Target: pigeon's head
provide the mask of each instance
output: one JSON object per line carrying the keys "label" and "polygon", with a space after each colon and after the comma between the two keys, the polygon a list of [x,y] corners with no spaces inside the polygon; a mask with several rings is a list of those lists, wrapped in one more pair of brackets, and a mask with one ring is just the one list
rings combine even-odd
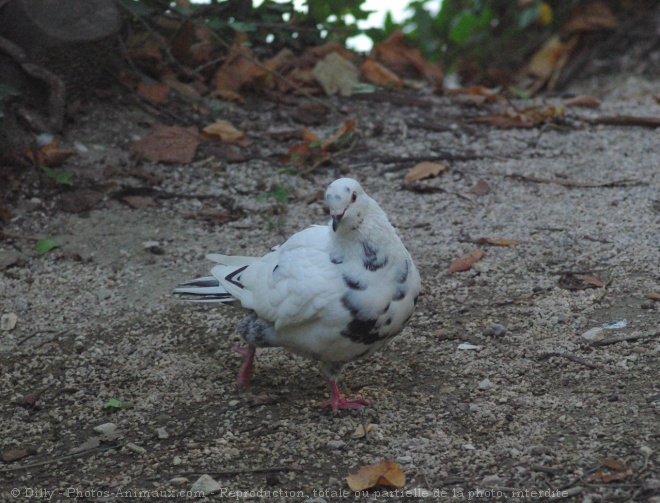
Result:
{"label": "pigeon's head", "polygon": [[341,222],[343,222],[342,226],[349,225],[354,228],[357,228],[366,215],[368,203],[368,197],[357,181],[350,178],[342,178],[335,181],[328,187],[325,197],[332,219],[332,229],[336,232]]}

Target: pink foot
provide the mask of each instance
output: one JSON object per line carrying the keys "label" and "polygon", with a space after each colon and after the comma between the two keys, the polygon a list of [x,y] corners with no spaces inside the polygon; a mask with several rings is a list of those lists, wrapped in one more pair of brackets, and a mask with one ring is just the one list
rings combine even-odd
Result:
{"label": "pink foot", "polygon": [[368,401],[364,399],[346,400],[343,398],[335,381],[333,380],[329,381],[331,397],[320,405],[324,408],[331,407],[333,412],[336,412],[340,409],[351,409],[362,410],[365,405],[369,405]]}
{"label": "pink foot", "polygon": [[254,345],[250,344],[245,348],[237,344],[235,344],[232,349],[240,354],[244,355],[244,361],[239,371],[239,374],[237,380],[238,386],[245,390],[250,390],[250,380],[254,366],[254,360],[256,349]]}

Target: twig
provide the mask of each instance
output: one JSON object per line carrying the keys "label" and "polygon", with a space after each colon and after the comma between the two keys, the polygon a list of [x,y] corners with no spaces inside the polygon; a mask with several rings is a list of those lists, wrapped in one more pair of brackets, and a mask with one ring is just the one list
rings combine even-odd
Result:
{"label": "twig", "polygon": [[[67,333],[74,329],[71,327],[59,332],[52,330],[44,330],[36,331],[20,340],[15,344],[19,345],[23,344],[23,343],[41,333],[51,333],[55,332],[55,334],[50,337],[46,342],[50,342],[58,337]],[[41,346],[36,346],[39,347]]]}
{"label": "twig", "polygon": [[645,117],[621,115],[619,116],[603,116],[593,119],[592,123],[597,124],[619,126],[636,126],[654,128],[660,127],[660,117]]}
{"label": "twig", "polygon": [[594,341],[591,345],[597,346],[601,346],[613,344],[621,342],[633,341],[647,337],[651,337],[653,335],[637,334],[624,334],[612,337],[598,341]]}
{"label": "twig", "polygon": [[634,179],[622,179],[609,182],[603,182],[599,183],[595,182],[584,182],[568,180],[554,179],[516,174],[506,174],[505,177],[523,181],[538,183],[553,184],[559,185],[571,188],[588,188],[611,187],[635,185],[645,184],[644,182]]}
{"label": "twig", "polygon": [[100,450],[104,450],[117,449],[123,446],[122,444],[118,444],[113,446],[102,446],[96,447],[83,451],[75,453],[62,456],[54,459],[37,462],[31,464],[20,466],[0,469],[0,473],[3,473],[43,466],[90,453]]}
{"label": "twig", "polygon": [[548,359],[555,356],[565,358],[571,361],[588,367],[592,369],[598,369],[598,366],[579,357],[570,353],[562,352],[550,352],[542,355],[538,357],[539,361]]}
{"label": "twig", "polygon": [[205,474],[219,476],[229,476],[253,473],[262,473],[278,471],[304,471],[300,468],[291,466],[276,466],[274,467],[260,467],[230,470],[216,471],[196,471],[182,472],[175,474],[179,476],[192,475],[201,475]]}

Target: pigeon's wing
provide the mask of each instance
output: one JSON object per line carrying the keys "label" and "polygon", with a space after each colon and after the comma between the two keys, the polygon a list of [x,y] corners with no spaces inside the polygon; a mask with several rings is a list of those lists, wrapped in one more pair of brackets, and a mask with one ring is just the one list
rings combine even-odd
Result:
{"label": "pigeon's wing", "polygon": [[240,269],[231,266],[232,274],[225,275],[228,269],[224,266],[216,266],[212,272],[220,281],[227,291],[240,300],[242,306],[255,312],[260,318],[273,322],[277,329],[306,323],[316,318],[323,309],[330,304],[336,305],[344,290],[341,278],[329,257],[329,229],[325,226],[314,226],[296,234],[272,252]]}

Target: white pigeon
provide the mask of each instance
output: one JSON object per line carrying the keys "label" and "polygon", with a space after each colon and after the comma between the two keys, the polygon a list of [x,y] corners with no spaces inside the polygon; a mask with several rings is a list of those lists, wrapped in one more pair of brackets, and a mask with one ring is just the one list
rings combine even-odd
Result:
{"label": "white pigeon", "polygon": [[369,403],[365,399],[345,400],[335,383],[342,368],[346,363],[372,355],[400,333],[412,315],[420,293],[420,277],[412,259],[384,212],[374,200],[366,194],[358,182],[349,178],[335,180],[328,188],[325,197],[332,219],[328,226],[313,226],[295,234],[264,257],[228,256],[213,253],[207,257],[218,264],[211,269],[211,276],[195,279],[177,287],[174,293],[190,301],[227,303],[241,306],[251,312],[238,324],[237,331],[248,347],[234,347],[245,356],[238,378],[239,386],[249,387],[256,347],[283,347],[291,352],[319,361],[323,375],[329,381],[331,397],[320,405],[333,409],[360,409]]}

